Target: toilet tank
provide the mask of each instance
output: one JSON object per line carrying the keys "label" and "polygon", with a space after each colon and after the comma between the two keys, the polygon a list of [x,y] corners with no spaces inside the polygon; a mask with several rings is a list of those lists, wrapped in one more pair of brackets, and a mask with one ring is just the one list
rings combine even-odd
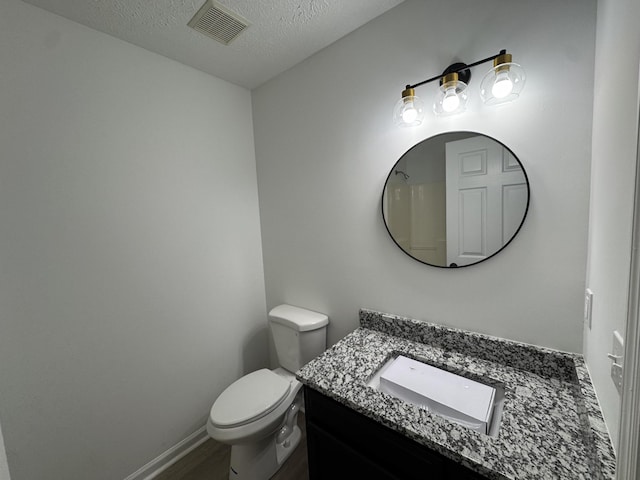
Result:
{"label": "toilet tank", "polygon": [[272,309],[269,313],[269,322],[274,342],[279,364],[282,368],[294,373],[308,362],[322,353],[326,348],[326,331],[329,319],[327,315],[291,305],[283,304]]}

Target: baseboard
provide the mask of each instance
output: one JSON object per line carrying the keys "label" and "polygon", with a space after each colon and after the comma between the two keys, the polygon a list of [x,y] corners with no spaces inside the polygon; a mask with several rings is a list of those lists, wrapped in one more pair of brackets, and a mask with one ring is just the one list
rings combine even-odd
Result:
{"label": "baseboard", "polygon": [[183,457],[206,441],[208,437],[206,430],[206,426],[204,426],[148,463],[124,479],[125,480],[151,480]]}

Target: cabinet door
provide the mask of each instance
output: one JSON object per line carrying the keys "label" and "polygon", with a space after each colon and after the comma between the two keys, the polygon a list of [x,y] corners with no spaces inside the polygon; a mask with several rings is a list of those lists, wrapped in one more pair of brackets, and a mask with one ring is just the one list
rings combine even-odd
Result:
{"label": "cabinet door", "polygon": [[447,474],[446,478],[449,480],[487,480],[485,477],[461,465],[451,461],[447,467]]}
{"label": "cabinet door", "polygon": [[378,480],[484,480],[482,476],[462,466],[390,428],[312,389],[305,387],[305,414],[307,433],[307,445],[310,480],[329,480],[359,478]]}
{"label": "cabinet door", "polygon": [[310,480],[356,479],[361,478],[381,480],[404,480],[386,471],[378,465],[338,439],[312,424],[307,424],[307,443]]}
{"label": "cabinet door", "polygon": [[[330,449],[336,454],[335,450],[343,450],[343,455],[353,459],[354,464],[366,469],[366,462],[376,466],[379,477],[368,478],[411,480],[441,480],[446,478],[444,457],[413,441],[401,434],[311,389],[305,389],[305,416],[307,423],[307,436],[311,430],[317,437],[307,441],[310,471],[318,467],[327,467],[321,464],[332,457],[326,456],[318,456],[318,452],[325,452]],[[367,478],[359,476],[355,478]]]}

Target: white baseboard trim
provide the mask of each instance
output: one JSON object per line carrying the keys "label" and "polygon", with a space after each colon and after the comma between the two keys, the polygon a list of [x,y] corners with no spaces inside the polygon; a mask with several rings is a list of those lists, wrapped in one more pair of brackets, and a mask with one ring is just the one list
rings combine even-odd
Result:
{"label": "white baseboard trim", "polygon": [[208,438],[205,425],[195,432],[172,447],[124,479],[125,480],[151,480],[183,457],[206,441]]}

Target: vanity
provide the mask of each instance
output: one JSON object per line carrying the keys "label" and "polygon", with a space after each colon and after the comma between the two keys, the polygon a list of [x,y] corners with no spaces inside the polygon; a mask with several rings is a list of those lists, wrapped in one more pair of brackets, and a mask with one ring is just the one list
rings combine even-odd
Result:
{"label": "vanity", "polygon": [[[337,478],[494,480],[501,479],[524,480],[556,479],[613,480],[615,476],[615,457],[605,424],[582,356],[498,338],[362,308],[359,313],[360,327],[295,373],[304,386],[310,480]],[[375,379],[384,365],[400,355],[445,372],[492,387],[501,394],[495,400],[493,427],[484,433],[425,407],[382,391]]]}

